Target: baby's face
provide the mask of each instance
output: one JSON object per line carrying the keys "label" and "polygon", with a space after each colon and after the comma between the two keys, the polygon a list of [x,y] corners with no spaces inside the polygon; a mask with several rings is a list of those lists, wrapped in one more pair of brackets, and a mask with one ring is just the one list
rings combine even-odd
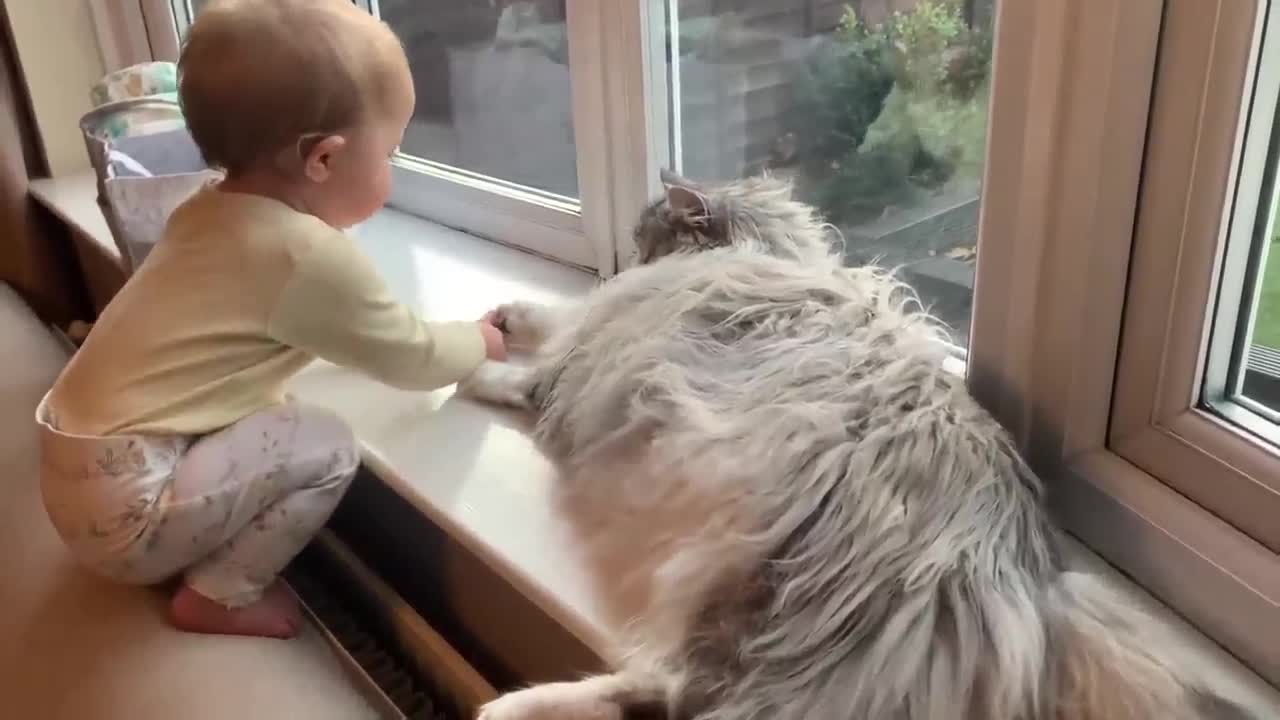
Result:
{"label": "baby's face", "polygon": [[404,81],[383,115],[347,134],[347,145],[334,159],[331,176],[322,189],[321,210],[317,213],[332,226],[343,228],[351,227],[367,219],[384,206],[390,193],[391,179],[390,161],[394,157],[413,112],[415,101],[411,79],[406,71]]}

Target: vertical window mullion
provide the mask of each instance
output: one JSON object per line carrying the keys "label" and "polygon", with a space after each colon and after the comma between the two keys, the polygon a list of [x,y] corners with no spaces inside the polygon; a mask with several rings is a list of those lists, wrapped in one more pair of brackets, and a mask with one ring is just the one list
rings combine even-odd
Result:
{"label": "vertical window mullion", "polygon": [[568,29],[568,43],[580,202],[583,230],[596,256],[598,273],[607,277],[615,270],[612,223],[612,153],[609,144],[610,135],[606,116],[605,21],[605,4],[589,0],[568,0],[566,4],[566,18]]}
{"label": "vertical window mullion", "polygon": [[152,43],[149,37],[150,31],[145,14],[146,1],[119,3],[110,3],[99,0],[93,0],[88,6],[97,38],[104,69],[109,72],[153,59]]}
{"label": "vertical window mullion", "polygon": [[189,21],[184,15],[185,5],[179,11],[170,0],[141,0],[141,6],[153,60],[177,62],[181,43],[181,28],[185,28]]}
{"label": "vertical window mullion", "polygon": [[658,186],[659,169],[669,163],[671,156],[666,67],[666,0],[628,0],[603,4],[595,0],[569,0],[570,60],[574,75],[575,122],[579,132],[578,165],[583,182],[582,201],[584,226],[600,256],[600,273],[607,277],[625,266],[635,250],[630,232],[637,217]]}

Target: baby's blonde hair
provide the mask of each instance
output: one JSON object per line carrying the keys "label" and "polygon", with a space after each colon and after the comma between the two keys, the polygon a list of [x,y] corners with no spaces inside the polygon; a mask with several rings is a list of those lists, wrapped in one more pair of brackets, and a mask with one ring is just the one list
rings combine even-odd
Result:
{"label": "baby's blonde hair", "polygon": [[187,35],[179,63],[179,91],[182,108],[194,139],[209,164],[234,175],[280,162],[282,152],[299,149],[304,138],[339,133],[388,112],[392,98],[407,76],[408,66],[403,47],[387,25],[355,7],[349,0],[215,0],[200,13]]}

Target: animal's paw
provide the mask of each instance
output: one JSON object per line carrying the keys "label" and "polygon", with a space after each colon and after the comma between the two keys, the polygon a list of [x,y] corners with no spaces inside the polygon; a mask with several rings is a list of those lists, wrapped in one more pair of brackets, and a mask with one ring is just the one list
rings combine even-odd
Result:
{"label": "animal's paw", "polygon": [[508,346],[520,350],[533,351],[543,344],[554,330],[555,314],[550,308],[532,303],[517,302],[500,306],[494,312],[494,323],[504,332]]}
{"label": "animal's paw", "polygon": [[482,401],[519,409],[532,409],[530,394],[534,379],[534,372],[532,368],[508,363],[486,361],[471,375],[458,384],[458,391],[460,395]]}
{"label": "animal's paw", "polygon": [[478,720],[623,720],[622,709],[615,703],[598,697],[578,683],[554,683],[535,687],[505,695],[484,706],[479,713]]}

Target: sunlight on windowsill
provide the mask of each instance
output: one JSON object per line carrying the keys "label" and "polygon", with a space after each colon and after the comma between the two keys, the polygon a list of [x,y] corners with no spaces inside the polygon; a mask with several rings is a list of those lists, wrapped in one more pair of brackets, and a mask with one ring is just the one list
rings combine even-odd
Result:
{"label": "sunlight on windowsill", "polygon": [[[452,387],[431,393],[395,390],[352,371],[317,362],[297,377],[290,389],[303,400],[332,408],[347,418],[364,444],[366,465],[383,481],[499,573],[598,654],[608,656],[600,613],[569,551],[568,541],[552,514],[548,493],[556,472],[548,459],[533,445],[519,416],[454,396]],[[440,320],[477,319],[497,304],[517,300],[551,304],[569,302],[586,294],[596,283],[595,276],[388,209],[354,231],[396,296],[430,318]]]}

